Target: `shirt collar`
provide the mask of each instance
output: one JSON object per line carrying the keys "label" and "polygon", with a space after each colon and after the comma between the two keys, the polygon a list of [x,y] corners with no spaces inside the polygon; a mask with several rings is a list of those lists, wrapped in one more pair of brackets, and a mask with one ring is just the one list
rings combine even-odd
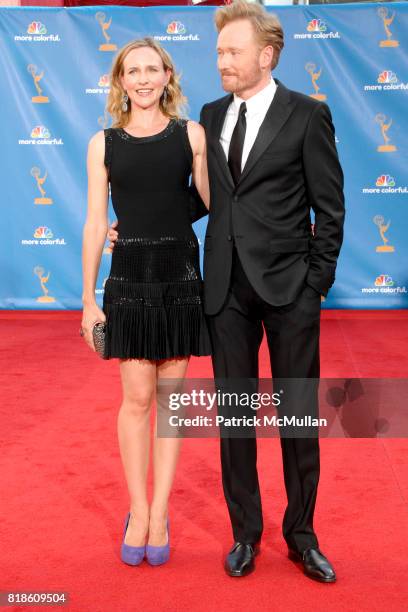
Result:
{"label": "shirt collar", "polygon": [[[246,101],[247,111],[246,115],[253,116],[269,107],[274,96],[277,86],[273,78],[271,77],[270,81],[264,88],[248,99]],[[232,104],[235,113],[238,114],[240,106],[240,104],[245,101],[235,94]]]}

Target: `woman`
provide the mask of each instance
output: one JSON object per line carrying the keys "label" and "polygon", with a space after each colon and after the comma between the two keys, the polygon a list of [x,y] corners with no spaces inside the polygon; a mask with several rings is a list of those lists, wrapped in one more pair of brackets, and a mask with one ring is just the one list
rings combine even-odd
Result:
{"label": "woman", "polygon": [[[150,37],[129,43],[120,51],[113,64],[107,108],[114,120],[113,127],[95,134],[88,144],[88,210],[83,239],[83,310],[82,327],[85,341],[95,351],[91,332],[95,323],[106,321],[105,358],[118,357],[124,398],[118,416],[118,435],[121,455],[130,496],[130,511],[126,518],[120,558],[126,563],[138,566],[145,556],[152,566],[167,562],[169,555],[168,518],[168,502],[179,452],[179,438],[157,438],[157,422],[153,449],[154,493],[149,506],[146,489],[149,460],[150,412],[158,380],[163,379],[182,379],[185,375],[190,355],[209,355],[210,345],[202,305],[202,283],[199,266],[198,243],[191,226],[189,178],[191,174],[199,194],[208,209],[209,193],[204,129],[199,124],[179,117],[184,99],[170,55]],[[110,275],[106,282],[102,312],[95,300],[95,285],[108,226],[107,212],[109,183],[120,234],[113,252]]]}

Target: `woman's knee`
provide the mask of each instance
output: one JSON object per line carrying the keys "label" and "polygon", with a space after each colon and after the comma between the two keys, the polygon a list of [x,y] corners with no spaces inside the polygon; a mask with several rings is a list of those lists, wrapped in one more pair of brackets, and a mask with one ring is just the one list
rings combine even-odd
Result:
{"label": "woman's knee", "polygon": [[150,411],[153,397],[152,396],[152,392],[149,390],[144,391],[139,389],[139,390],[128,391],[124,395],[121,410],[133,415],[139,416],[148,414]]}

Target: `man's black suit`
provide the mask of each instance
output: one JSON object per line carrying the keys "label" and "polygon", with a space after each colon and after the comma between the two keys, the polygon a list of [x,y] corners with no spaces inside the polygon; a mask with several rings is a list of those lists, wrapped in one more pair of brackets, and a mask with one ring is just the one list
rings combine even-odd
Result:
{"label": "man's black suit", "polygon": [[[200,121],[206,132],[210,189],[210,212],[204,248],[204,296],[213,345],[213,364],[216,378],[258,378],[258,353],[264,329],[267,335],[273,376],[281,378],[319,378],[320,297],[326,294],[334,281],[336,264],[342,242],[344,216],[343,175],[338,159],[330,111],[327,105],[288,89],[276,79],[277,89],[237,184],[233,180],[219,139],[227,110],[234,96],[230,95],[203,106]],[[288,502],[283,523],[283,533],[289,547],[300,551],[318,544],[313,528],[313,516],[319,476],[319,438],[281,438],[284,473]],[[251,544],[260,539],[263,527],[256,463],[256,438],[224,438],[220,441],[224,491],[230,514],[235,540]],[[311,208],[315,214],[315,232],[311,231]]]}

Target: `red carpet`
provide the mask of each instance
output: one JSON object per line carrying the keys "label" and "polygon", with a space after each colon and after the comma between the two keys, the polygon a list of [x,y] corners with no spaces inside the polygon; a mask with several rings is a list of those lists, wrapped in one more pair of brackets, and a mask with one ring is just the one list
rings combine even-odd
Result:
{"label": "red carpet", "polygon": [[[321,439],[322,470],[314,525],[323,551],[330,558],[339,576],[336,585],[324,585],[310,581],[287,556],[280,528],[285,504],[279,440],[264,439],[259,442],[259,463],[265,523],[263,547],[255,573],[241,580],[227,577],[222,570],[222,561],[232,541],[227,513],[221,491],[218,440],[185,440],[171,502],[172,540],[171,562],[160,568],[124,566],[118,556],[128,500],[116,440],[116,417],[121,395],[117,362],[104,362],[91,353],[78,336],[80,312],[10,312],[0,313],[0,370],[2,374],[2,449],[0,461],[2,481],[0,591],[67,591],[71,599],[67,609],[80,612],[121,612],[156,609],[169,611],[262,610],[290,611],[295,610],[402,611],[408,599],[408,441],[404,439]],[[408,312],[397,311],[324,311],[322,325],[322,376],[407,377]],[[192,359],[189,376],[211,377],[210,359]],[[265,344],[261,356],[261,376],[270,376]],[[44,607],[11,607],[11,611]]]}

